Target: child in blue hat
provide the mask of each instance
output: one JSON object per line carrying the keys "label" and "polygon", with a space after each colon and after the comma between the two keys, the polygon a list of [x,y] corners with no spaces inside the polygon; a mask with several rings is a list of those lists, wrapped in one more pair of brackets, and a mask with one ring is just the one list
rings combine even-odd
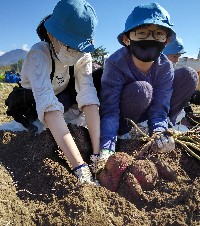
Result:
{"label": "child in blue hat", "polygon": [[[93,39],[94,31],[97,24],[97,17],[93,8],[89,3],[84,0],[62,0],[57,3],[52,14],[43,20],[37,29],[39,35],[44,41],[35,44],[29,52],[24,62],[21,74],[21,85],[25,88],[32,90],[36,104],[36,108],[39,120],[49,128],[53,135],[58,145],[62,150],[66,156],[74,170],[75,174],[81,183],[94,183],[91,172],[88,166],[84,161],[69,131],[64,119],[63,114],[74,103],[71,97],[72,94],[69,88],[70,74],[70,66],[73,66],[76,92],[77,92],[76,99],[79,109],[84,112],[88,129],[90,134],[94,156],[99,154],[99,149],[100,125],[99,110],[98,112],[99,102],[96,90],[93,83],[92,74],[92,60],[90,52],[94,51]],[[54,73],[51,81],[50,75],[54,67]]]}
{"label": "child in blue hat", "polygon": [[161,134],[155,142],[158,152],[165,152],[173,150],[175,147],[173,138],[164,135],[168,127],[168,116],[174,124],[178,114],[189,100],[196,87],[196,81],[191,73],[191,76],[183,74],[184,76],[175,78],[173,66],[162,52],[166,45],[169,41],[171,36],[176,33],[171,29],[173,25],[170,21],[170,16],[166,10],[157,3],[153,3],[136,6],[126,20],[124,31],[118,35],[118,42],[124,46],[114,53],[106,60],[104,70],[102,77],[101,98],[101,121],[100,154],[99,167],[103,167],[109,156],[115,153],[115,147],[118,136],[126,134],[131,130],[131,126],[127,121],[127,117],[137,123],[148,120],[148,131],[150,135],[157,133]]}
{"label": "child in blue hat", "polygon": [[[174,74],[176,75],[174,76],[182,76],[177,74],[182,73],[182,70],[185,70],[186,75],[188,73],[196,74],[195,78],[196,76],[198,79],[198,75],[196,71],[191,68],[190,69],[186,68],[181,70],[177,70],[176,67],[177,64],[182,54],[186,53],[184,49],[183,43],[182,39],[176,36],[174,36],[167,45],[163,51],[163,52],[173,64],[175,68]],[[199,90],[195,90],[195,91],[191,97],[190,102],[184,109],[186,116],[191,123],[195,125],[200,122],[200,117],[195,115],[192,108],[190,104],[193,104],[200,105],[200,92]],[[191,74],[187,75],[190,76],[190,75]]]}
{"label": "child in blue hat", "polygon": [[176,36],[173,36],[170,41],[166,46],[163,51],[164,54],[167,55],[168,59],[174,64],[174,66],[178,63],[179,59],[180,58],[182,54],[186,53],[184,49],[182,39]]}

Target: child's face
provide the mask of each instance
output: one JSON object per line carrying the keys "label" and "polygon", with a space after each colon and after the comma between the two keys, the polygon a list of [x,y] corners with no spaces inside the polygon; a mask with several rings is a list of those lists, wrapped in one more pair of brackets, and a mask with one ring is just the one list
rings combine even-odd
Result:
{"label": "child's face", "polygon": [[178,62],[181,55],[182,54],[171,54],[167,55],[168,59],[173,63],[177,63]]}
{"label": "child's face", "polygon": [[149,25],[144,25],[131,30],[128,35],[125,32],[123,36],[123,41],[124,43],[128,48],[134,57],[143,62],[152,62],[156,60],[158,58],[168,42],[169,42],[169,33],[168,29],[158,25],[151,24]]}
{"label": "child's face", "polygon": [[148,40],[155,40],[161,42],[166,42],[169,34],[167,30],[167,29],[164,28],[158,25],[145,25],[138,28],[132,30],[134,31],[131,31],[129,36],[131,40],[135,41]]}
{"label": "child's face", "polygon": [[48,34],[48,35],[52,43],[56,53],[58,54],[60,52],[61,48],[61,47],[66,49],[67,52],[74,54],[79,53],[79,51],[72,48],[59,41],[49,33]]}

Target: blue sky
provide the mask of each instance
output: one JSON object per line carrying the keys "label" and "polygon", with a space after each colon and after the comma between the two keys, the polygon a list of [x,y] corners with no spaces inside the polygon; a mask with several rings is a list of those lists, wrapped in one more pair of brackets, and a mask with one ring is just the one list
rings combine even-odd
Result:
{"label": "blue sky", "polygon": [[[171,17],[171,22],[174,23],[174,29],[178,36],[182,38],[186,52],[185,56],[196,58],[198,54],[200,46],[200,0],[159,0],[155,1],[145,0],[88,0],[88,2],[95,8],[99,22],[95,35],[95,47],[103,46],[111,54],[119,48],[121,47],[117,40],[117,35],[123,31],[126,19],[136,5],[157,2],[167,10]],[[0,23],[0,54],[15,49],[22,48],[28,50],[35,43],[39,41],[35,30],[38,24],[43,17],[51,13],[58,0],[0,0],[0,14],[1,18]]]}

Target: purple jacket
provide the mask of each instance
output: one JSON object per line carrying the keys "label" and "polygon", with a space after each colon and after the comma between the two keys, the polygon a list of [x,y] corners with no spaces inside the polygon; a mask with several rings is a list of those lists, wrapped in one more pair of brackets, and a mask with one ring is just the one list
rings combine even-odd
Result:
{"label": "purple jacket", "polygon": [[174,74],[174,70],[172,64],[170,63],[165,55],[161,54],[157,61],[154,62],[147,76],[140,72],[133,62],[132,57],[127,48],[123,47],[110,56],[106,61],[102,79],[101,102],[101,138],[100,149],[106,149],[115,150],[115,145],[117,138],[119,126],[120,104],[119,106],[121,92],[124,86],[132,82],[137,81],[145,81],[151,84],[153,88],[153,100],[152,100],[148,116],[148,120],[149,132],[150,134],[155,130],[159,128],[166,129],[168,128],[167,117],[169,112],[170,104],[170,100],[172,93],[172,89]]}

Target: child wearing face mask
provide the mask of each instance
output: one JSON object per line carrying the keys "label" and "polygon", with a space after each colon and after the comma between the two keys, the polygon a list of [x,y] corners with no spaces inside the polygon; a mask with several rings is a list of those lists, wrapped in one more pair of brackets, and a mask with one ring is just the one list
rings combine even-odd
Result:
{"label": "child wearing face mask", "polygon": [[[43,123],[47,125],[54,137],[58,145],[63,151],[73,168],[75,174],[81,183],[90,183],[95,184],[89,166],[84,162],[78,149],[70,133],[63,117],[63,113],[71,107],[74,102],[69,86],[70,76],[70,71],[69,67],[73,66],[73,75],[75,79],[76,99],[79,109],[84,112],[90,136],[93,149],[93,157],[99,154],[100,121],[98,108],[99,102],[96,90],[93,83],[92,74],[92,60],[90,52],[94,51],[93,38],[93,34],[97,24],[97,17],[93,8],[89,3],[84,0],[62,0],[57,3],[52,14],[44,19],[38,27],[37,31],[39,35],[44,41],[35,44],[29,52],[24,62],[21,74],[21,84],[24,88],[31,89],[36,103],[36,108],[39,120]],[[53,78],[49,77],[54,67]]]}
{"label": "child wearing face mask", "polygon": [[170,17],[167,11],[157,3],[152,3],[136,6],[126,20],[124,31],[118,35],[118,41],[123,47],[110,56],[106,61],[102,77],[101,100],[101,121],[100,154],[99,167],[103,167],[110,156],[115,153],[115,147],[118,135],[129,135],[128,133],[131,129],[131,125],[127,122],[127,118],[133,120],[136,124],[148,120],[148,131],[150,136],[157,132],[160,136],[155,141],[157,150],[161,152],[172,151],[175,147],[173,138],[166,136],[164,132],[168,129],[168,116],[173,124],[174,124],[179,113],[189,100],[196,87],[196,82],[195,78],[196,74],[192,73],[190,75],[183,73],[181,77],[174,77],[174,71],[173,66],[162,52],[171,37],[175,33],[172,29],[173,24],[170,21]]}
{"label": "child wearing face mask", "polygon": [[[183,43],[181,38],[174,36],[167,45],[163,51],[163,52],[173,64],[175,69],[174,73],[176,77],[177,76],[181,76],[182,75],[177,75],[182,71],[176,68],[176,67],[180,57],[181,57],[181,55],[185,53]],[[187,118],[191,124],[195,125],[198,123],[200,123],[200,117],[194,114],[192,107],[188,104],[184,109]],[[190,101],[190,104],[193,104],[200,105],[200,92],[199,90],[195,90],[195,91],[191,97]],[[198,78],[197,72],[196,72],[191,68],[189,69],[187,68],[183,69],[185,68],[181,69],[186,71],[185,72],[186,74],[189,73],[188,76],[190,76],[190,73],[194,74],[196,73],[196,76]]]}

